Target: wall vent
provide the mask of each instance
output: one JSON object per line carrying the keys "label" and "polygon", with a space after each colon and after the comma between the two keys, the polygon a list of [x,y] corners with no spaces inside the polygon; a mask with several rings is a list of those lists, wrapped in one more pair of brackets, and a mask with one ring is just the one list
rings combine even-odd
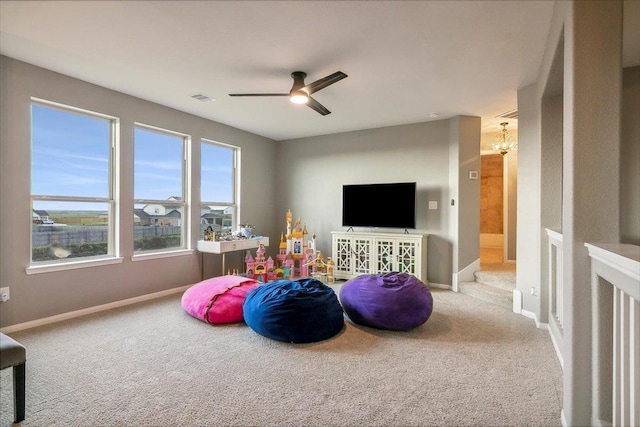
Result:
{"label": "wall vent", "polygon": [[198,94],[192,95],[191,97],[197,100],[204,102],[208,102],[215,101],[215,99],[207,95],[200,93]]}
{"label": "wall vent", "polygon": [[496,118],[500,118],[517,119],[518,117],[518,111],[517,109],[513,109],[515,110],[508,111],[497,116],[496,117]]}

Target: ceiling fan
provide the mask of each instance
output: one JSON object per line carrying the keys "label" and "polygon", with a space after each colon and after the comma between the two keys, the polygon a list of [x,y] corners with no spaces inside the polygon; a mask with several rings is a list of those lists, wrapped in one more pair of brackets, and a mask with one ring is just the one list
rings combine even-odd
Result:
{"label": "ceiling fan", "polygon": [[304,71],[294,71],[291,75],[294,81],[291,89],[289,93],[251,93],[229,94],[229,96],[289,96],[292,103],[305,104],[322,115],[327,115],[331,113],[329,110],[313,98],[309,96],[318,91],[347,77],[345,73],[339,71],[306,85],[304,81],[307,75]]}

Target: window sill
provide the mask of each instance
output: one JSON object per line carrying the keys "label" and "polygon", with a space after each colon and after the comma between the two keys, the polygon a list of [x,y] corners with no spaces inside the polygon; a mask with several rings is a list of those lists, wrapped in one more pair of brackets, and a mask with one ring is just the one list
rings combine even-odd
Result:
{"label": "window sill", "polygon": [[115,258],[96,259],[73,261],[53,264],[33,265],[26,268],[26,274],[30,275],[33,274],[37,274],[61,271],[69,270],[92,267],[116,264],[122,263],[123,259],[122,257],[113,257]]}
{"label": "window sill", "polygon": [[192,255],[195,251],[192,249],[178,249],[180,250],[175,250],[160,252],[146,253],[136,254],[131,257],[132,262],[143,261],[153,259],[166,258],[178,256]]}

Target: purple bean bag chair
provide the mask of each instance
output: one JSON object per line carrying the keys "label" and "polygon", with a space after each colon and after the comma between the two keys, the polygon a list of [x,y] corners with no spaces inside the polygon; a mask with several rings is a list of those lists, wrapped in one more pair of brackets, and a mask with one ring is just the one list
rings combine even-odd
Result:
{"label": "purple bean bag chair", "polygon": [[404,273],[391,272],[383,274],[362,275],[350,280],[343,285],[340,291],[340,298],[344,311],[353,322],[360,325],[389,330],[406,331],[419,326],[427,321],[433,311],[433,300],[430,290],[424,283],[414,276]]}
{"label": "purple bean bag chair", "polygon": [[190,315],[207,323],[214,324],[219,324],[240,322],[244,321],[242,309],[247,293],[259,286],[259,282],[249,278],[231,275],[209,278],[192,286],[184,292],[181,302],[182,308]]}

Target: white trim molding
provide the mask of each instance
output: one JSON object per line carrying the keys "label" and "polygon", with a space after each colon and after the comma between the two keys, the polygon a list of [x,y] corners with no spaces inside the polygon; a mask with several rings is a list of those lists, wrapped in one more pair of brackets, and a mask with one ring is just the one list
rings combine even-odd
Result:
{"label": "white trim molding", "polygon": [[512,308],[514,313],[518,314],[522,314],[523,300],[523,296],[522,292],[514,288],[513,293],[513,306]]}
{"label": "white trim molding", "polygon": [[18,324],[8,326],[0,329],[1,333],[11,333],[24,330],[42,326],[83,316],[130,305],[159,298],[185,291],[193,285],[187,285],[180,287],[166,290],[118,301],[88,308],[43,318]]}
{"label": "white trim molding", "polygon": [[459,292],[459,282],[471,282],[475,281],[474,273],[481,270],[480,263],[480,257],[459,272],[452,275],[452,290],[455,292]]}

